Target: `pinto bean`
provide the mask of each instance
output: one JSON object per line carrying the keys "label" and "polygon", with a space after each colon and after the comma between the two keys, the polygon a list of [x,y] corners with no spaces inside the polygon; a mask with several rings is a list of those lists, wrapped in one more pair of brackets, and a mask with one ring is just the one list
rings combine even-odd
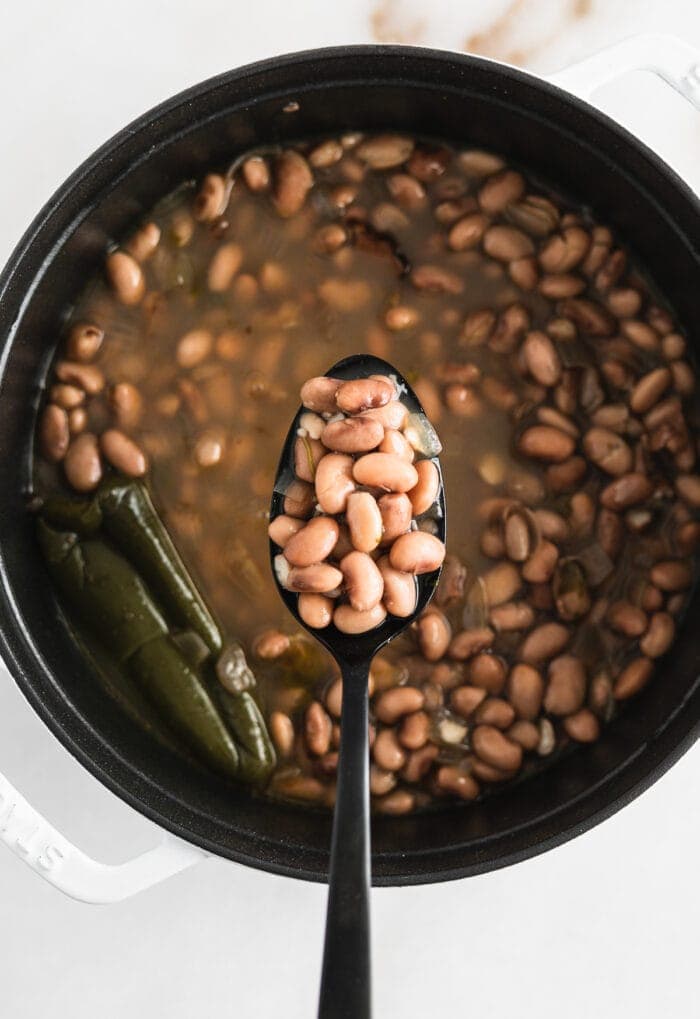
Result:
{"label": "pinto bean", "polygon": [[448,657],[458,661],[464,661],[491,646],[495,638],[495,632],[489,627],[479,627],[460,631],[453,637],[448,649]]}
{"label": "pinto bean", "polygon": [[130,383],[122,382],[113,386],[109,393],[109,399],[110,407],[118,425],[122,429],[130,430],[136,427],[141,419],[143,408],[143,399],[138,389]]}
{"label": "pinto bean", "polygon": [[338,409],[348,414],[358,414],[366,410],[384,406],[395,398],[396,393],[394,385],[378,378],[364,378],[351,380],[342,384],[336,392],[336,402]]}
{"label": "pinto bean", "polygon": [[378,447],[384,436],[384,429],[380,422],[370,418],[358,417],[353,417],[340,420],[332,420],[325,426],[321,438],[322,444],[330,450],[346,453],[353,453],[368,452]]}
{"label": "pinto bean", "polygon": [[415,466],[418,477],[418,482],[408,493],[408,497],[412,505],[413,515],[417,517],[426,512],[435,502],[438,496],[440,484],[438,470],[432,460],[425,459],[417,462]]}
{"label": "pinto bean", "polygon": [[577,711],[581,706],[584,700],[586,691],[586,673],[582,662],[578,657],[569,654],[554,658],[550,663],[548,673],[548,680],[543,703],[545,710],[551,714],[560,715],[568,715]]}
{"label": "pinto bean", "polygon": [[288,517],[283,514],[281,514],[270,522],[267,532],[271,540],[282,549],[290,538],[304,527],[304,521],[293,517]]}
{"label": "pinto bean", "polygon": [[407,532],[410,528],[413,511],[409,497],[403,493],[390,493],[380,497],[378,503],[382,524],[382,544],[391,544],[399,535]]}
{"label": "pinto bean", "polygon": [[650,410],[657,402],[670,385],[672,380],[671,371],[667,368],[661,367],[653,370],[640,378],[630,395],[630,406],[634,413],[643,414]]}
{"label": "pinto bean", "polygon": [[464,282],[461,277],[447,269],[433,264],[424,264],[416,267],[411,273],[411,281],[416,289],[436,293],[445,293],[455,295],[461,294],[464,289]]}
{"label": "pinto bean", "polygon": [[654,488],[646,476],[638,472],[631,472],[623,475],[606,486],[600,493],[600,503],[607,509],[616,511],[625,510],[650,498]]}
{"label": "pinto bean", "polygon": [[304,721],[304,732],[306,745],[309,753],[317,757],[325,755],[330,749],[332,725],[331,720],[319,701],[313,701],[306,710]]}
{"label": "pinto bean", "polygon": [[571,634],[569,629],[562,624],[555,622],[541,623],[526,637],[519,651],[519,657],[521,661],[534,666],[539,665],[559,654],[569,641]]}
{"label": "pinto bean", "polygon": [[142,477],[148,469],[148,461],[146,455],[134,441],[118,429],[107,429],[100,437],[100,449],[106,459],[118,470],[130,477]]}
{"label": "pinto bean", "polygon": [[321,376],[307,380],[301,388],[300,395],[302,405],[310,410],[320,413],[333,413],[337,412],[336,395],[342,384],[342,380]]}
{"label": "pinto bean", "polygon": [[408,492],[418,484],[418,474],[414,466],[397,456],[385,453],[369,453],[356,460],[353,467],[353,476],[356,482],[367,487],[375,487],[384,491],[395,492]]}
{"label": "pinto bean", "polygon": [[561,362],[553,343],[546,333],[539,331],[531,331],[526,335],[522,349],[522,356],[529,372],[537,382],[548,387],[556,385],[561,377]]}
{"label": "pinto bean", "polygon": [[418,750],[427,743],[430,733],[431,724],[429,715],[425,711],[419,710],[405,716],[399,727],[398,738],[402,746],[409,750]]}
{"label": "pinto bean", "polygon": [[281,153],[275,161],[274,172],[273,202],[279,215],[285,218],[291,217],[300,211],[304,204],[308,193],[314,185],[314,180],[312,172],[305,158],[295,151],[290,149]]}
{"label": "pinto bean", "polygon": [[450,699],[450,703],[453,710],[458,714],[467,719],[473,714],[486,697],[487,693],[486,689],[468,685],[462,685],[452,691]]}
{"label": "pinto bean", "polygon": [[416,531],[400,535],[393,544],[389,556],[391,566],[395,569],[404,572],[418,574],[423,574],[432,572],[441,566],[445,555],[445,548],[442,542],[434,535],[421,531]]}
{"label": "pinto bean", "polygon": [[413,448],[405,437],[403,433],[394,429],[388,429],[384,432],[382,440],[377,448],[379,452],[391,453],[400,457],[410,463],[413,463],[415,455]]}
{"label": "pinto bean", "polygon": [[362,412],[361,417],[370,418],[380,422],[385,430],[390,429],[399,430],[404,428],[408,417],[408,412],[405,405],[401,402],[397,400],[393,400],[384,406]]}
{"label": "pinto bean", "polygon": [[518,445],[519,451],[526,456],[546,462],[560,463],[568,459],[573,453],[575,446],[575,442],[571,436],[557,429],[543,425],[534,425],[524,431],[519,438]]}
{"label": "pinto bean", "polygon": [[628,602],[618,601],[609,606],[607,613],[607,623],[613,629],[629,637],[640,637],[647,628],[648,622],[646,614],[643,610]]}
{"label": "pinto bean", "polygon": [[108,279],[117,299],[123,304],[130,306],[138,304],[143,298],[145,291],[145,281],[139,263],[130,255],[123,251],[115,251],[106,257],[105,265]]}
{"label": "pinto bean", "polygon": [[583,448],[590,460],[603,471],[614,476],[618,476],[629,473],[633,464],[632,451],[622,437],[615,432],[601,427],[593,427],[587,431],[583,439]]}
{"label": "pinto bean", "polygon": [[391,566],[388,555],[378,559],[377,565],[381,573],[384,584],[384,604],[388,612],[397,617],[405,618],[411,615],[415,609],[417,598],[416,582],[414,576],[410,573],[395,569]]}
{"label": "pinto bean", "polygon": [[65,409],[49,402],[45,408],[41,417],[39,429],[39,445],[43,456],[51,462],[57,463],[64,458],[69,447],[70,441],[69,419]]}
{"label": "pinto bean", "polygon": [[418,643],[422,654],[427,661],[435,662],[440,660],[445,654],[450,643],[452,633],[450,624],[445,615],[436,608],[431,608],[424,612],[416,623],[416,628]]}
{"label": "pinto bean", "polygon": [[550,300],[560,300],[577,296],[585,290],[586,286],[585,280],[574,274],[555,274],[543,276],[539,283],[538,289],[541,294]]}
{"label": "pinto bean", "polygon": [[332,599],[317,593],[301,593],[298,598],[297,607],[301,618],[310,628],[319,629],[327,627],[332,622],[334,604]]}
{"label": "pinto bean", "polygon": [[474,212],[459,219],[450,229],[447,239],[448,246],[455,251],[463,251],[477,247],[481,242],[490,224],[490,219],[482,213]]}
{"label": "pinto bean", "polygon": [[452,383],[445,388],[445,401],[448,408],[452,413],[465,418],[475,419],[481,416],[483,409],[483,402],[471,387],[457,383]]}
{"label": "pinto bean", "polygon": [[105,379],[101,370],[94,365],[71,362],[62,360],[56,363],[54,370],[57,378],[62,382],[81,389],[89,395],[97,395],[105,388]]}
{"label": "pinto bean", "polygon": [[294,726],[289,716],[280,711],[273,711],[270,716],[269,721],[269,729],[271,737],[277,753],[280,758],[286,758],[291,756],[294,744]]}
{"label": "pinto bean", "polygon": [[50,402],[66,410],[71,410],[78,407],[83,404],[86,398],[86,392],[77,386],[59,383],[50,387],[49,398]]}
{"label": "pinto bean", "polygon": [[253,654],[257,657],[263,660],[274,660],[280,657],[289,650],[291,643],[290,639],[287,635],[280,631],[275,629],[268,629],[259,635],[253,643]]}
{"label": "pinto bean", "polygon": [[377,734],[372,751],[372,755],[376,764],[387,771],[394,772],[399,770],[406,762],[406,753],[399,743],[396,732],[393,728],[384,728]]}
{"label": "pinto bean", "polygon": [[405,163],[412,154],[414,147],[413,140],[399,135],[391,134],[381,134],[366,139],[360,143],[356,150],[358,157],[374,170],[390,169]]}
{"label": "pinto bean", "polygon": [[538,256],[542,268],[548,273],[568,273],[579,264],[586,255],[590,246],[590,236],[582,227],[573,226],[566,229],[560,234],[554,235],[545,242]]}
{"label": "pinto bean", "polygon": [[692,571],[690,566],[687,562],[678,560],[665,560],[655,564],[650,571],[651,582],[662,591],[672,593],[689,588],[692,581]]}
{"label": "pinto bean", "polygon": [[345,583],[345,587],[351,606],[359,612],[365,612],[374,608],[382,599],[384,588],[384,583],[382,575],[374,561],[366,552],[352,551],[341,560],[340,567]]}
{"label": "pinto bean", "polygon": [[343,579],[342,573],[336,568],[324,562],[303,567],[294,567],[289,570],[286,586],[290,591],[326,594],[339,588]]}
{"label": "pinto bean", "polygon": [[522,762],[522,747],[508,739],[499,729],[489,725],[478,725],[474,730],[471,737],[471,742],[474,752],[486,763],[493,767],[507,772],[517,770]]}
{"label": "pinto bean", "polygon": [[104,331],[97,326],[89,323],[77,323],[70,331],[66,345],[66,353],[68,360],[83,363],[87,363],[93,360],[101,348],[104,338]]}
{"label": "pinto bean", "polygon": [[533,625],[535,616],[532,606],[525,601],[509,602],[493,608],[489,611],[489,624],[498,632],[508,632],[527,629]]}
{"label": "pinto bean", "polygon": [[390,792],[396,785],[397,780],[395,774],[380,768],[376,764],[371,764],[369,782],[371,796],[384,796]]}
{"label": "pinto bean", "polygon": [[640,640],[639,644],[641,652],[647,657],[653,659],[664,655],[673,642],[675,635],[675,623],[672,616],[665,612],[655,612],[651,617],[647,632]]}
{"label": "pinto bean", "polygon": [[522,578],[530,583],[543,583],[550,580],[554,572],[559,556],[558,547],[546,539],[542,539],[534,551],[522,566]]}
{"label": "pinto bean", "polygon": [[284,549],[285,558],[292,566],[304,567],[323,562],[332,552],[339,536],[339,528],[337,522],[330,517],[320,516],[312,519],[288,539]]}
{"label": "pinto bean", "polygon": [[97,437],[93,433],[84,432],[77,436],[71,443],[63,460],[63,465],[66,477],[72,488],[79,492],[89,492],[96,488],[102,477],[102,467]]}
{"label": "pinto bean", "polygon": [[347,496],[346,511],[346,521],[348,526],[353,547],[358,551],[366,553],[373,551],[379,544],[382,538],[382,517],[376,499],[369,492],[352,492]]}
{"label": "pinto bean", "polygon": [[227,291],[240,268],[243,260],[243,252],[241,246],[234,242],[230,242],[220,246],[216,251],[210,262],[207,273],[207,283],[210,291],[220,293]]}
{"label": "pinto bean", "polygon": [[223,177],[217,174],[207,174],[204,178],[194,202],[194,211],[195,219],[205,222],[211,222],[223,213],[228,200],[228,189]]}
{"label": "pinto bean", "polygon": [[529,256],[534,253],[534,246],[531,239],[524,233],[515,227],[500,225],[489,226],[483,237],[483,247],[487,255],[500,261],[509,262]]}
{"label": "pinto bean", "polygon": [[409,790],[403,789],[397,789],[382,798],[376,800],[375,806],[378,812],[392,816],[398,816],[409,813],[415,808],[415,797]]}
{"label": "pinto bean", "polygon": [[521,174],[516,171],[505,169],[489,177],[478,192],[479,204],[483,211],[491,215],[502,212],[508,205],[519,200],[525,192],[525,181]]}
{"label": "pinto bean", "polygon": [[400,686],[383,691],[376,699],[374,707],[376,716],[379,721],[387,725],[393,725],[404,716],[420,711],[423,707],[425,700],[424,694],[417,687],[405,686]]}
{"label": "pinto bean", "polygon": [[340,631],[349,634],[354,634],[366,632],[379,626],[386,619],[386,608],[380,603],[369,610],[359,611],[353,609],[351,605],[344,604],[337,607],[334,613],[333,622]]}
{"label": "pinto bean", "polygon": [[491,608],[512,600],[522,586],[522,581],[518,570],[511,562],[501,562],[482,575],[483,592],[486,603]]}
{"label": "pinto bean", "polygon": [[508,729],[515,720],[515,713],[513,707],[506,701],[501,698],[495,697],[487,697],[478,708],[475,713],[474,719],[476,723],[481,724],[492,725],[499,729],[504,730]]}
{"label": "pinto bean", "polygon": [[655,330],[645,323],[636,319],[629,319],[622,322],[620,328],[623,335],[628,339],[637,347],[645,351],[651,352],[655,351],[659,348],[660,344],[659,338]]}
{"label": "pinto bean", "polygon": [[606,338],[614,335],[617,323],[615,317],[602,305],[597,302],[581,297],[576,297],[563,300],[558,304],[558,310],[560,314],[573,320],[582,332],[590,336]]}
{"label": "pinto bean", "polygon": [[471,801],[478,797],[480,789],[478,784],[472,775],[456,766],[450,765],[444,765],[438,769],[435,780],[438,788],[464,800]]}
{"label": "pinto bean", "polygon": [[654,663],[650,658],[643,656],[631,661],[621,672],[614,683],[613,694],[616,700],[624,700],[638,693],[646,684],[650,678],[653,671]]}
{"label": "pinto bean", "polygon": [[354,461],[349,455],[331,453],[321,458],[317,465],[314,480],[316,499],[324,512],[332,515],[345,512],[349,495],[355,491],[356,486],[352,476]]}
{"label": "pinto bean", "polygon": [[507,669],[502,658],[496,655],[485,651],[477,654],[469,661],[468,672],[469,682],[474,686],[484,689],[493,694],[500,693],[505,682]]}
{"label": "pinto bean", "polygon": [[594,713],[587,708],[583,708],[565,718],[563,724],[564,729],[569,736],[578,742],[586,743],[593,742],[598,739],[600,732],[600,724]]}
{"label": "pinto bean", "polygon": [[539,671],[531,665],[524,663],[518,663],[512,668],[508,680],[508,697],[518,717],[530,721],[536,719],[540,712],[544,693],[544,682]]}

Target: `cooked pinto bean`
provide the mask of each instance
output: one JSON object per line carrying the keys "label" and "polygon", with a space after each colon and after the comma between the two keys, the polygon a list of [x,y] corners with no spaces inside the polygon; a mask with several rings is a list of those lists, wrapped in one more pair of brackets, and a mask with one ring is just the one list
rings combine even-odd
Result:
{"label": "cooked pinto bean", "polygon": [[394,569],[409,573],[420,574],[432,572],[440,567],[445,555],[445,548],[441,541],[431,534],[425,532],[417,531],[399,536],[391,548],[389,557],[391,565]]}
{"label": "cooked pinto bean", "polygon": [[330,517],[320,516],[311,520],[289,538],[284,548],[284,556],[292,566],[304,567],[323,562],[332,552],[339,536],[339,528],[337,522]]}
{"label": "cooked pinto bean", "polygon": [[93,433],[84,432],[76,437],[71,443],[63,459],[63,466],[68,483],[78,492],[89,492],[96,488],[102,477],[102,467],[97,437]]}
{"label": "cooked pinto bean", "polygon": [[569,715],[578,710],[583,702],[586,690],[586,678],[584,666],[580,659],[573,655],[563,655],[550,661],[548,673],[548,680],[544,698],[544,707],[549,713],[557,715]]}
{"label": "cooked pinto bean", "polygon": [[330,421],[325,427],[321,436],[321,440],[324,446],[333,451],[347,453],[353,453],[368,452],[378,447],[384,437],[384,429],[380,422],[370,418],[360,417],[352,417],[339,420]]}
{"label": "cooked pinto bean", "polygon": [[450,624],[444,614],[437,609],[433,608],[424,612],[416,623],[418,642],[422,654],[427,661],[439,661],[447,651],[452,636]]}
{"label": "cooked pinto bean", "polygon": [[369,555],[361,551],[352,551],[341,560],[340,568],[344,578],[346,592],[352,607],[359,612],[363,612],[371,610],[381,602],[384,590],[384,583],[382,575],[374,561]]}
{"label": "cooked pinto bean", "polygon": [[48,460],[52,462],[58,462],[64,458],[68,449],[70,441],[69,419],[65,409],[54,404],[47,404],[42,415],[39,432],[39,441],[42,454]]}
{"label": "cooked pinto bean", "polygon": [[653,670],[653,661],[647,657],[639,657],[630,662],[622,671],[615,682],[613,690],[613,694],[616,700],[624,700],[632,696],[644,687],[650,678]]}
{"label": "cooked pinto bean", "polygon": [[332,621],[334,605],[333,600],[319,593],[301,593],[298,599],[298,608],[301,619],[309,626],[315,629],[321,629],[327,627]]}
{"label": "cooked pinto bean", "polygon": [[477,725],[472,734],[472,745],[475,753],[487,764],[504,771],[513,771],[518,769],[522,761],[522,748],[507,738],[495,727],[488,725]]}
{"label": "cooked pinto bean", "polygon": [[387,725],[393,725],[404,716],[412,714],[421,710],[425,699],[423,694],[418,688],[407,686],[401,686],[385,691],[378,696],[375,706],[375,712],[377,719]]}
{"label": "cooked pinto bean", "polygon": [[415,609],[417,597],[416,582],[414,577],[411,573],[395,569],[391,566],[388,555],[378,560],[377,565],[382,575],[384,586],[384,593],[383,598],[386,609],[393,615],[403,618],[411,615]]}
{"label": "cooked pinto bean", "polygon": [[347,496],[346,517],[352,543],[356,550],[366,553],[373,551],[379,544],[382,538],[382,516],[375,498],[369,492],[352,492]]}
{"label": "cooked pinto bean", "polygon": [[109,429],[100,436],[100,448],[105,458],[116,468],[124,474],[131,477],[141,477],[146,473],[148,462],[146,456],[138,445],[129,437],[117,429]]}

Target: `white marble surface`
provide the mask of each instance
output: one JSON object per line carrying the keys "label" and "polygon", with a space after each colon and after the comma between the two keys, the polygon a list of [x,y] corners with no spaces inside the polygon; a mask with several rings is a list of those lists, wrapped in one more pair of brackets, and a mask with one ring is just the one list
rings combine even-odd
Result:
{"label": "white marble surface", "polygon": [[[696,876],[700,821],[700,751],[697,747],[643,797],[605,824],[561,849],[507,871],[448,885],[373,893],[376,1014],[383,1019],[468,1014],[488,1019],[516,1014],[522,1019],[690,1016],[700,1011],[696,973],[697,927],[700,898]],[[314,1014],[325,890],[212,860],[124,904],[96,909],[66,900],[0,847],[0,1014],[15,1019],[151,1016],[307,1019]],[[373,40],[370,3],[262,0],[250,5],[221,0],[126,0],[113,5],[89,0],[26,0],[4,6],[0,42],[0,88],[4,99],[0,171],[0,262],[4,260],[38,208],[65,176],[104,139],[144,109],[193,82],[248,60],[308,46]],[[381,4],[373,29],[432,45],[455,48],[510,7],[512,27],[495,32],[499,55],[525,48],[532,66],[545,73],[639,29],[673,32],[700,46],[700,9],[694,0],[598,0],[588,15],[567,28],[568,3],[435,0],[430,3]],[[81,846],[107,860],[117,861],[155,842],[154,828],[101,787],[68,756],[26,706],[10,678],[0,673],[0,770]],[[649,76],[634,73],[602,90],[596,101],[661,152],[696,188],[700,188],[700,116]]]}

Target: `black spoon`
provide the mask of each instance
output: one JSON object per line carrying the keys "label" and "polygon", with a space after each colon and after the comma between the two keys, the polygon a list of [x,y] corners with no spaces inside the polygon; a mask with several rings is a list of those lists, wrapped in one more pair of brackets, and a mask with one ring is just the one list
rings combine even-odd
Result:
{"label": "black spoon", "polygon": [[[372,659],[383,646],[403,632],[428,604],[436,588],[441,570],[417,576],[417,601],[413,614],[405,619],[389,615],[383,623],[371,631],[357,635],[343,634],[332,624],[324,629],[311,629],[299,618],[296,594],[281,587],[273,561],[281,549],[271,541],[270,546],[273,572],[281,597],[295,618],[332,653],[342,673],[342,726],[331,850],[325,942],[318,1015],[320,1019],[369,1019],[371,1012],[370,927],[369,907],[370,879],[368,703],[368,677]],[[394,376],[408,413],[425,417],[423,408],[407,382],[389,363],[370,355],[355,355],[339,361],[326,375],[346,380],[377,375]],[[294,448],[300,416],[306,410],[302,406],[295,416],[282,451],[270,510],[270,520],[283,513],[284,491],[293,477]],[[437,501],[430,514],[434,521],[434,533],[444,544],[446,523],[443,481],[439,461],[433,456],[440,482]]]}

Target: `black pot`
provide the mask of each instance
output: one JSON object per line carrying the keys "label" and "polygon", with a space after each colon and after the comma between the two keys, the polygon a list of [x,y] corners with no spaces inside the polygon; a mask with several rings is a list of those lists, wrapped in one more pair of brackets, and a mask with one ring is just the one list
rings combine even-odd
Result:
{"label": "black pot", "polygon": [[[540,80],[507,67],[468,57],[413,48],[352,47],[314,51],[278,58],[222,75],[167,101],[119,133],[84,164],[53,196],[20,242],[0,280],[0,576],[0,652],[25,696],[62,743],[107,787],[164,828],[219,855],[263,869],[315,881],[326,878],[330,832],[330,816],[254,799],[164,750],[121,712],[96,680],[70,636],[39,559],[25,505],[31,466],[31,438],[40,389],[63,315],[103,257],[105,247],[175,185],[253,145],[297,139],[352,128],[395,129],[493,149],[532,170],[612,224],[643,263],[676,312],[691,342],[700,334],[700,304],[696,297],[700,266],[700,205],[684,184],[646,147],[597,111]],[[409,818],[377,818],[373,823],[373,879],[379,885],[429,882],[471,875],[513,863],[555,846],[608,817],[657,779],[695,740],[700,722],[699,642],[691,624],[699,603],[696,596],[669,658],[660,665],[658,677],[608,725],[599,743],[577,750],[540,775],[477,804]],[[283,112],[292,99],[299,109]]]}

